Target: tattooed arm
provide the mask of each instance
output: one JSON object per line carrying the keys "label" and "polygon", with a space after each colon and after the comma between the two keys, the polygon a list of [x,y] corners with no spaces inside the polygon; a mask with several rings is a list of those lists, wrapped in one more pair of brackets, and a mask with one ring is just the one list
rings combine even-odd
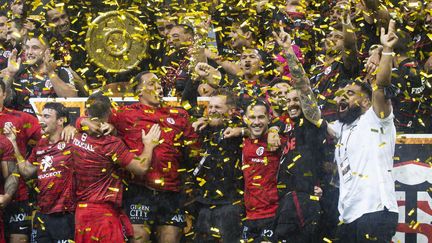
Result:
{"label": "tattooed arm", "polygon": [[17,190],[18,186],[18,174],[16,164],[14,161],[2,161],[1,164],[3,177],[7,179],[5,179],[4,190],[4,194],[0,196],[0,208],[4,208],[12,199],[13,196]]}
{"label": "tattooed arm", "polygon": [[296,56],[294,51],[291,45],[291,39],[288,33],[285,32],[281,26],[279,34],[273,33],[274,36],[279,45],[284,48],[285,52],[285,56],[289,67],[292,79],[292,84],[296,90],[300,100],[302,111],[306,119],[315,124],[319,126],[322,122],[320,109],[319,109],[315,95],[311,88],[310,82],[304,70],[302,65]]}

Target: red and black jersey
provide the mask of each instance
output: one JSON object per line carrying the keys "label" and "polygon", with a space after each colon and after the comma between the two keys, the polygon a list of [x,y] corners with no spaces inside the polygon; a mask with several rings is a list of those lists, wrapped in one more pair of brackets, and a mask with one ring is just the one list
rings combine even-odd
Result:
{"label": "red and black jersey", "polygon": [[244,198],[247,218],[252,220],[272,217],[275,215],[278,205],[277,178],[279,163],[281,155],[281,151],[279,150],[271,152],[267,148],[267,135],[264,135],[263,138],[257,139],[246,139],[243,144],[243,153],[242,166],[244,177],[245,191]]}
{"label": "red and black jersey", "polygon": [[[32,107],[29,101],[29,98],[43,98],[47,97],[52,98],[58,97],[56,93],[53,85],[51,80],[47,74],[43,75],[37,75],[27,69],[21,68],[21,70],[15,75],[14,80],[12,87],[15,93],[13,101],[13,108],[22,111],[32,114],[36,114]],[[63,67],[59,67],[56,71],[57,75],[62,81],[66,83],[73,84],[73,75],[68,69]]]}
{"label": "red and black jersey", "polygon": [[326,145],[327,126],[325,122],[319,127],[304,118],[293,118],[291,127],[284,132],[287,139],[287,141],[283,146],[283,153],[278,174],[278,190],[281,197],[290,191],[303,192],[312,195],[314,194],[314,186],[319,185],[319,180],[322,174],[323,163],[326,161],[331,161],[331,158],[327,158]]}
{"label": "red and black jersey", "polygon": [[30,144],[35,144],[41,137],[41,129],[37,118],[33,116],[23,112],[5,108],[0,111],[0,123],[1,133],[3,133],[3,128],[5,124],[10,123],[16,127],[17,133],[17,144],[21,154],[26,156],[27,150],[27,146],[30,142]]}
{"label": "red and black jersey", "polygon": [[[0,162],[5,161],[15,161],[16,159],[14,155],[14,151],[13,146],[11,143],[4,135],[0,134]],[[4,189],[5,175],[1,174],[0,181],[0,194],[4,194]]]}
{"label": "red and black jersey", "polygon": [[[16,141],[21,154],[23,155],[27,155],[27,144],[35,144],[41,137],[41,129],[37,118],[27,113],[5,108],[0,111],[0,123],[1,133],[3,133],[3,128],[5,124],[10,123],[15,126],[17,132],[17,136]],[[28,190],[23,179],[20,176],[19,182],[19,186],[14,198],[15,201],[21,201],[28,200]]]}
{"label": "red and black jersey", "polygon": [[183,155],[182,150],[185,146],[196,145],[198,136],[194,131],[189,121],[189,116],[184,109],[168,107],[155,108],[141,104],[135,104],[123,107],[114,112],[109,121],[116,127],[118,134],[125,142],[134,153],[141,154],[144,147],[142,140],[141,129],[147,133],[154,124],[159,124],[161,128],[160,144],[153,150],[153,155],[150,169],[144,178],[136,178],[134,182],[141,183],[145,183],[150,187],[158,190],[179,191],[180,183],[179,173],[180,165]]}
{"label": "red and black jersey", "polygon": [[42,138],[32,152],[32,153],[28,159],[29,162],[38,167],[37,174],[37,186],[36,191],[38,192],[37,199],[37,204],[41,213],[47,214],[61,212],[73,212],[75,209],[75,198],[74,194],[72,150],[71,152],[72,145],[63,141],[59,141],[53,144],[49,143],[48,139]]}
{"label": "red and black jersey", "polygon": [[85,133],[80,133],[75,136],[72,143],[72,151],[74,163],[73,170],[74,168],[76,183],[76,192],[77,202],[108,203],[116,207],[121,207],[123,189],[122,178],[120,174],[120,167],[126,167],[133,159],[136,154],[130,153],[128,148],[121,139],[113,136],[92,137]]}

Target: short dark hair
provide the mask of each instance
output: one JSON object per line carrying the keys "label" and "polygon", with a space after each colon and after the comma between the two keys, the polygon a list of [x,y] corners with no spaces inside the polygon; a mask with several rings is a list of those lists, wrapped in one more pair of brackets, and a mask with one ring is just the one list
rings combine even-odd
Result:
{"label": "short dark hair", "polygon": [[231,107],[236,108],[237,106],[237,98],[235,94],[226,88],[218,88],[214,93],[212,96],[225,96],[226,98],[226,104]]}
{"label": "short dark hair", "polygon": [[69,113],[65,106],[63,104],[56,102],[47,102],[43,107],[43,109],[51,109],[56,111],[56,119],[59,119],[63,117],[66,118],[64,123],[62,124],[65,125],[69,124]]}
{"label": "short dark hair", "polygon": [[246,110],[246,112],[249,107],[251,108],[257,106],[263,106],[267,109],[266,110],[267,115],[270,111],[270,107],[269,105],[265,100],[261,99],[257,99],[255,100],[251,100],[248,104]]}
{"label": "short dark hair", "polygon": [[356,85],[360,87],[362,92],[367,95],[367,96],[370,100],[372,97],[372,93],[373,91],[371,85],[369,83],[360,81],[361,80],[350,80],[352,81],[348,81],[348,85]]}
{"label": "short dark hair", "polygon": [[89,96],[86,102],[87,113],[90,117],[102,119],[108,117],[111,112],[111,103],[110,99],[101,92],[99,91],[100,92],[96,92]]}
{"label": "short dark hair", "polygon": [[0,77],[0,87],[2,92],[5,93],[6,91],[6,86],[5,82],[4,82],[2,77]]}
{"label": "short dark hair", "polygon": [[143,71],[139,73],[133,78],[132,86],[133,84],[132,90],[134,94],[136,94],[138,90],[138,88],[141,84],[142,82],[141,78],[143,78],[141,77],[149,73],[152,73],[149,71]]}

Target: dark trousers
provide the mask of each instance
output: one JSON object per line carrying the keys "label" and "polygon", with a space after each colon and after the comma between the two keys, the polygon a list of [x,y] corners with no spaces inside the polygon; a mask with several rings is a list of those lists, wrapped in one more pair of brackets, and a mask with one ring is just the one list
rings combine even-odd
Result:
{"label": "dark trousers", "polygon": [[240,242],[241,235],[242,217],[242,207],[239,205],[231,205],[233,204],[211,206],[202,204],[203,205],[198,215],[195,226],[197,235],[195,242],[199,243],[208,242],[222,242],[227,243],[236,242]]}
{"label": "dark trousers", "polygon": [[278,242],[285,243],[283,242],[298,243],[313,243],[318,242],[318,225],[321,209],[318,201],[312,200],[309,194],[302,192],[290,192],[280,198],[275,223],[275,231]]}
{"label": "dark trousers", "polygon": [[334,242],[346,243],[344,242],[359,243],[367,242],[380,243],[389,243],[396,232],[396,228],[398,223],[398,213],[388,211],[386,208],[385,210],[376,212],[370,213],[365,214],[353,222],[348,224],[343,224],[339,226],[337,236],[337,240]]}

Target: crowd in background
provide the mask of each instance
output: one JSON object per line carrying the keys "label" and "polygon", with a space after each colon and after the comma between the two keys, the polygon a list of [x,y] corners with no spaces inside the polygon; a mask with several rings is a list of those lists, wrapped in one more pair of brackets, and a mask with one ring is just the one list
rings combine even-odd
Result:
{"label": "crowd in background", "polygon": [[[86,230],[101,212],[129,218],[129,224],[122,222],[123,233],[113,234],[108,242],[128,236],[134,243],[155,240],[162,242],[237,242],[243,240],[279,242],[317,242],[338,240],[338,221],[345,218],[338,203],[340,180],[349,182],[351,178],[345,178],[344,160],[354,155],[346,155],[348,144],[343,144],[345,156],[341,156],[342,126],[333,134],[327,130],[336,119],[343,124],[353,124],[372,105],[377,116],[383,119],[394,115],[394,125],[398,134],[431,133],[432,99],[432,2],[411,0],[341,0],[185,1],[83,1],[37,1],[11,0],[0,3],[0,28],[1,126],[6,136],[1,141],[4,194],[13,193],[0,199],[3,208],[6,241],[11,242],[55,242],[46,239],[66,240],[75,237],[76,242],[105,241],[92,235],[86,238]],[[93,49],[86,34],[95,18],[107,11],[132,14],[145,25],[146,51],[137,65],[124,72],[114,72],[97,65],[88,53],[104,51]],[[68,126],[68,111],[59,103],[47,103],[39,123],[29,98],[90,97],[86,104],[87,114]],[[38,183],[46,177],[55,177],[56,170],[41,169],[44,156],[60,141],[64,143],[60,150],[73,152],[60,158],[62,181],[55,193],[42,193]],[[99,189],[109,195],[114,191],[119,194],[109,202],[114,209],[101,208],[90,203],[107,198],[96,193]],[[111,106],[108,97],[138,97],[138,103],[130,106]],[[44,222],[71,223],[74,219],[76,225],[60,231],[66,238],[55,238],[57,228]],[[161,97],[177,97],[181,106],[176,108],[162,105]],[[383,99],[391,105],[391,111],[376,103],[376,90],[383,90]],[[85,167],[96,153],[106,163],[97,167]],[[209,97],[206,110],[197,104],[198,97]],[[98,176],[113,183],[103,189]],[[57,187],[55,183],[44,183],[42,191]],[[374,132],[384,134],[387,125],[381,124]],[[13,141],[9,156],[5,156],[9,142]],[[350,104],[351,92],[359,98]],[[52,200],[58,206],[47,205],[46,200]],[[385,203],[384,211],[395,209]],[[38,140],[34,149],[27,144]],[[87,211],[80,206],[89,201]],[[119,213],[116,208],[123,208],[126,214]],[[255,163],[266,165],[254,169]],[[358,92],[346,87],[359,87]],[[76,218],[62,215],[74,213]],[[118,167],[124,167],[125,171],[117,172]],[[7,163],[16,160],[18,166]],[[111,178],[104,177],[108,169]],[[320,121],[315,120],[318,109]]]}

